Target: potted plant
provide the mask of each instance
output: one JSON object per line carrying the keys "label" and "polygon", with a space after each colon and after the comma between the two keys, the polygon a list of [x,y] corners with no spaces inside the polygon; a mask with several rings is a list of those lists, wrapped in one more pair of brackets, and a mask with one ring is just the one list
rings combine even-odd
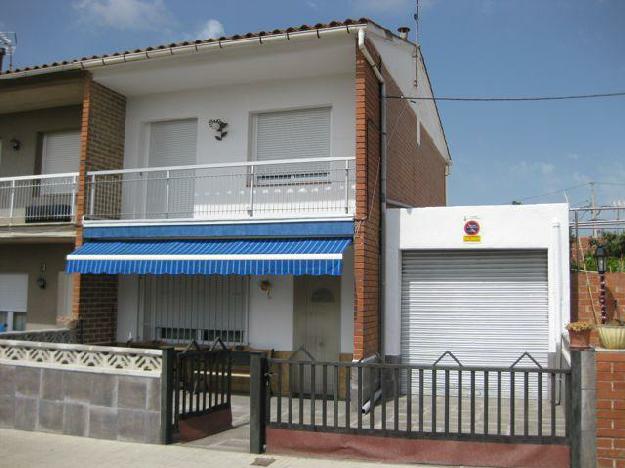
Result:
{"label": "potted plant", "polygon": [[625,349],[625,326],[618,320],[614,320],[607,324],[598,326],[597,329],[600,341],[602,347],[608,349]]}
{"label": "potted plant", "polygon": [[570,349],[585,349],[589,348],[590,342],[590,334],[593,328],[593,324],[583,321],[570,322],[566,327],[569,332],[570,344]]}

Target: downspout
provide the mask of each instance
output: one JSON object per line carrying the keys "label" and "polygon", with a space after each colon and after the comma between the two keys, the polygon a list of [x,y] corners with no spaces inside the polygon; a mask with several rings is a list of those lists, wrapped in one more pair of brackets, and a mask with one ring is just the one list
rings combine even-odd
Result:
{"label": "downspout", "polygon": [[365,29],[358,29],[358,48],[372,68],[377,79],[380,85],[379,89],[380,97],[380,123],[381,127],[380,144],[381,149],[380,160],[380,228],[379,234],[380,238],[379,273],[379,337],[381,361],[385,362],[386,355],[384,338],[385,330],[385,247],[386,196],[387,162],[387,126],[386,93],[386,85],[385,80],[377,64],[366,47],[365,40]]}

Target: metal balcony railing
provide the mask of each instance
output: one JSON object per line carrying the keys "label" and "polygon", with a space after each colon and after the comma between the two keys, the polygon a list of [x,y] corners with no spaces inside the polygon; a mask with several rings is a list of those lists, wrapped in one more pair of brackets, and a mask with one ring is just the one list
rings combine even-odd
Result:
{"label": "metal balcony railing", "polygon": [[355,208],[355,158],[351,157],[336,158],[315,158],[148,168],[90,172],[87,176],[85,223],[108,222],[135,222],[161,220],[234,220],[257,218],[283,218],[352,216]]}
{"label": "metal balcony railing", "polygon": [[54,174],[10,177],[0,178],[0,225],[21,225],[39,223],[67,223],[74,222],[77,190],[78,173],[64,173],[62,174]]}

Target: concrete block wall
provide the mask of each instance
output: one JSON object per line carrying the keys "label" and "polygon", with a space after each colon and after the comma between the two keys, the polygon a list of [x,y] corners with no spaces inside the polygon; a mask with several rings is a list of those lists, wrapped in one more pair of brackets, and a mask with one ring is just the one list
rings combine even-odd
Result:
{"label": "concrete block wall", "polygon": [[120,375],[0,364],[0,427],[34,431],[49,432],[96,438],[157,444],[161,442],[161,378]]}

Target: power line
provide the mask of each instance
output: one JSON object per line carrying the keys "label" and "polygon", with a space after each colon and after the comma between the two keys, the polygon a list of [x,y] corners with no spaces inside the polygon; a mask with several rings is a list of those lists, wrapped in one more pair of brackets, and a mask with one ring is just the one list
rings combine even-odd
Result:
{"label": "power line", "polygon": [[508,97],[452,97],[448,96],[442,97],[413,97],[401,95],[397,96],[385,96],[389,99],[401,99],[413,101],[423,100],[438,101],[482,102],[511,102],[534,101],[576,100],[581,99],[589,99],[615,97],[621,97],[625,96],[625,92],[613,92],[611,93],[601,93],[577,95],[549,96]]}

